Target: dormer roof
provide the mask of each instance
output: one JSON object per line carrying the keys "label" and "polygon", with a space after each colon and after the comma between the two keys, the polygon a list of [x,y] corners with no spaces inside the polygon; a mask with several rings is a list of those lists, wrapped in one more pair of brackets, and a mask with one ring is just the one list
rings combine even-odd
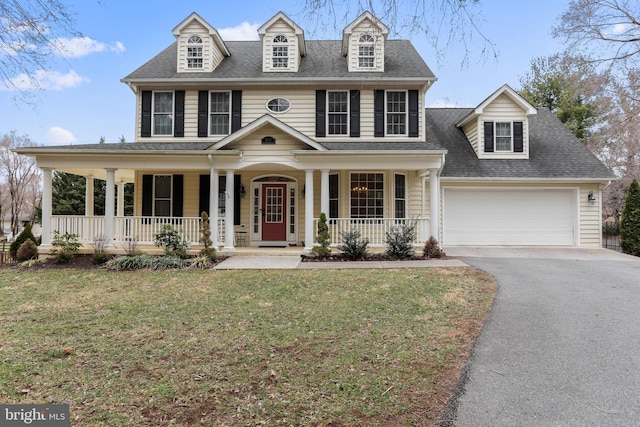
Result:
{"label": "dormer roof", "polygon": [[215,45],[224,56],[230,56],[231,54],[217,30],[195,12],[193,12],[186,18],[175,27],[172,31],[173,35],[178,39],[182,33],[184,29],[195,21],[205,28],[206,28]]}
{"label": "dormer roof", "polygon": [[342,52],[343,56],[348,55],[349,47],[349,36],[353,33],[354,29],[358,27],[365,21],[369,21],[371,25],[377,27],[379,31],[383,36],[385,41],[387,40],[389,29],[386,25],[381,22],[381,21],[368,11],[366,11],[357,18],[348,25],[347,25],[343,31],[342,46]]}
{"label": "dormer roof", "polygon": [[304,33],[303,29],[299,26],[285,14],[281,11],[280,11],[260,27],[258,29],[258,33],[262,41],[270,28],[271,29],[274,25],[280,21],[282,21],[293,30],[298,41],[299,52],[301,56],[306,56],[306,49],[304,37]]}
{"label": "dormer roof", "polygon": [[531,117],[537,113],[537,109],[534,107],[525,99],[514,90],[507,84],[505,84],[483,101],[474,109],[472,110],[455,125],[458,127],[462,127],[483,114],[486,107],[490,105],[501,95],[505,95],[513,101],[517,106],[523,110],[527,117]]}

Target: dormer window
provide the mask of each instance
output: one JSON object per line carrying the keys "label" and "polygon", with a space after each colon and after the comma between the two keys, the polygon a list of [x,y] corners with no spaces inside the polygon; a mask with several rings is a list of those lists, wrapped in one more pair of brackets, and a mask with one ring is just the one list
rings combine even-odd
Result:
{"label": "dormer window", "polygon": [[273,68],[288,68],[289,64],[289,51],[288,40],[286,36],[282,35],[278,35],[273,38],[272,55],[272,64]]}
{"label": "dormer window", "polygon": [[187,42],[187,69],[203,69],[203,43],[202,38],[196,35],[192,35],[194,36],[190,36]]}
{"label": "dormer window", "polygon": [[358,66],[361,68],[373,68],[375,65],[375,48],[374,43],[375,41],[373,36],[369,34],[365,34],[360,36],[358,46]]}
{"label": "dormer window", "polygon": [[496,122],[486,121],[484,124],[484,139],[485,137],[484,150],[485,153],[513,153],[523,152],[524,147],[523,123],[519,121],[509,122]]}

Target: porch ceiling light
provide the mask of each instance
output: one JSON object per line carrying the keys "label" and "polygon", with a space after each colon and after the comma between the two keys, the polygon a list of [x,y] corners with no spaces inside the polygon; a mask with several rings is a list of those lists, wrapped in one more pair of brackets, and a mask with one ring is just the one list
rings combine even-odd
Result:
{"label": "porch ceiling light", "polygon": [[354,192],[363,192],[368,190],[368,187],[364,186],[356,186],[352,188],[353,193]]}

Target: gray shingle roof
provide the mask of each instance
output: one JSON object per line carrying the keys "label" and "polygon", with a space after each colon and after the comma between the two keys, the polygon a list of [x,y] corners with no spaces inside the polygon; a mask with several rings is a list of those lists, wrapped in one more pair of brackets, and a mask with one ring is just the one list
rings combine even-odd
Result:
{"label": "gray shingle roof", "polygon": [[529,178],[552,179],[615,179],[614,174],[600,162],[592,152],[583,144],[546,108],[539,109],[537,114],[529,119],[530,131],[530,148],[529,159],[478,159],[463,131],[454,125],[472,110],[468,108],[426,108],[426,141],[436,141],[448,150],[445,167],[442,173],[442,178],[512,178],[516,179]]}
{"label": "gray shingle roof", "polygon": [[177,73],[177,41],[171,45],[122,80],[126,82],[132,82],[151,79],[179,81],[182,79],[223,80],[263,79],[267,80],[337,78],[352,80],[361,80],[376,79],[382,76],[386,79],[399,78],[414,78],[420,80],[430,80],[435,78],[433,73],[409,41],[405,40],[388,40],[385,49],[385,73],[369,72],[349,72],[347,68],[347,59],[341,55],[341,40],[324,41],[306,41],[307,56],[303,57],[298,72],[262,73],[262,45],[260,41],[233,41],[225,42],[231,54],[213,72]]}

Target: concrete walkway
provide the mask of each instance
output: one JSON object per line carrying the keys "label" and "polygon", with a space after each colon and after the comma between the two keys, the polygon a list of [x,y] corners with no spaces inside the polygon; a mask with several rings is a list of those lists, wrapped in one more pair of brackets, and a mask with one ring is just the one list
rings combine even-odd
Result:
{"label": "concrete walkway", "polygon": [[216,270],[264,269],[387,269],[410,268],[447,267],[463,267],[468,265],[459,259],[437,260],[399,261],[373,261],[351,262],[302,262],[300,255],[241,255],[239,256],[230,256],[216,266]]}

